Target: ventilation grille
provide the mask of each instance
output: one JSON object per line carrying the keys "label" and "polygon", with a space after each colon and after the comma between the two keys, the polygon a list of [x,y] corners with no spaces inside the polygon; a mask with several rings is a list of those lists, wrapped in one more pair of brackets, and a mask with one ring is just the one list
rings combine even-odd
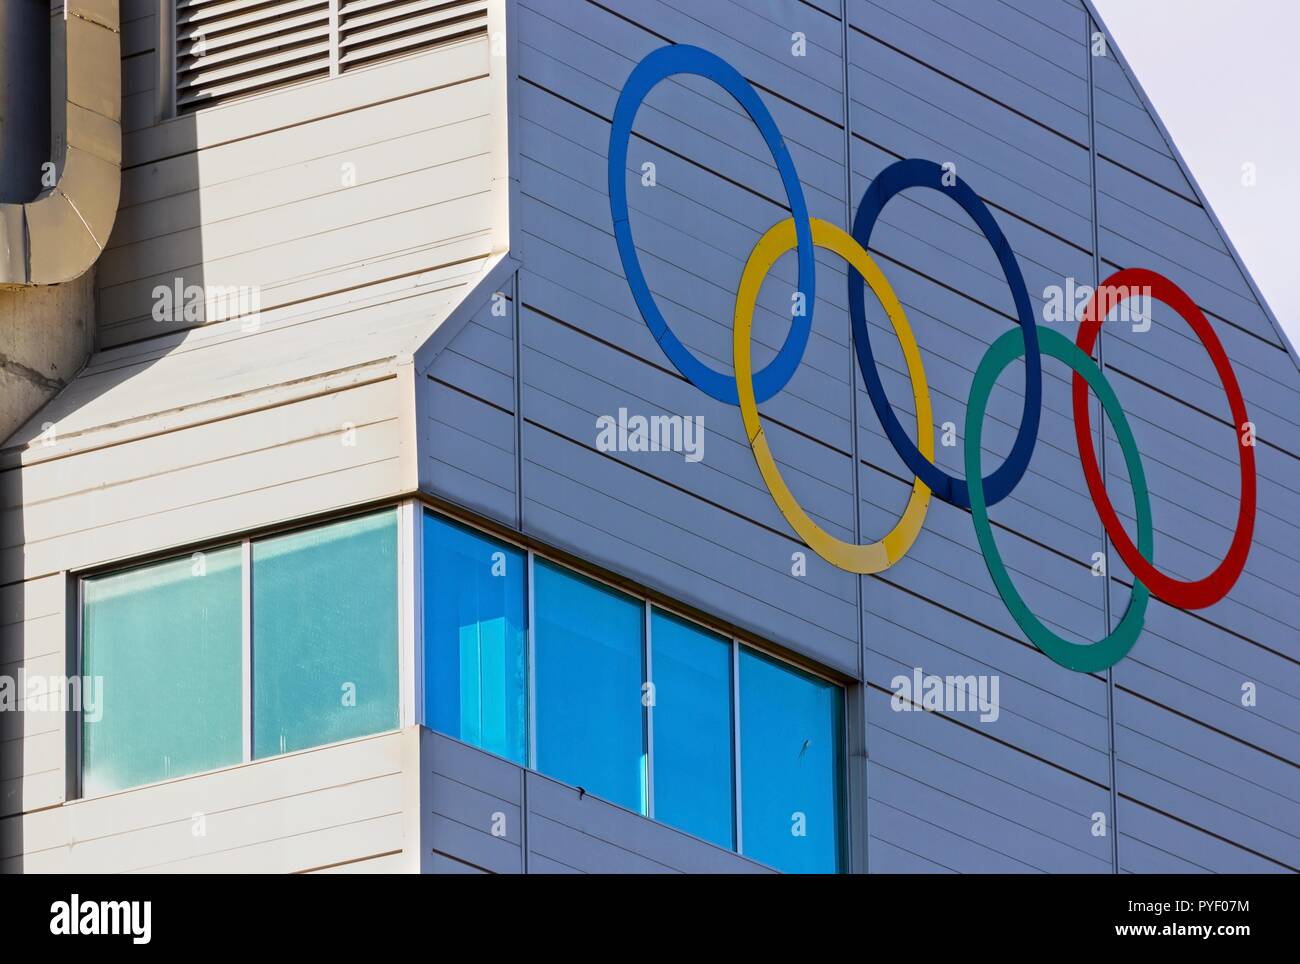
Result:
{"label": "ventilation grille", "polygon": [[315,77],[328,76],[330,69],[331,25],[330,0],[178,0],[176,14],[177,110],[184,111]]}
{"label": "ventilation grille", "polygon": [[390,58],[412,54],[455,40],[487,32],[487,0],[233,0],[176,0],[176,105],[179,113],[301,81],[323,77]]}
{"label": "ventilation grille", "polygon": [[487,0],[344,0],[340,0],[339,53],[340,70],[345,70],[386,58],[401,56],[476,34],[486,33],[487,27]]}

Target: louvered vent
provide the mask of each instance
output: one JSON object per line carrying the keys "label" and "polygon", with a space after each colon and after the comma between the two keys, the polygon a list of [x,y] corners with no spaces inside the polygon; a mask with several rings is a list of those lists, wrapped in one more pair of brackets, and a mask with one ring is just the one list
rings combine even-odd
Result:
{"label": "louvered vent", "polygon": [[451,41],[487,32],[487,0],[341,0],[340,4],[339,51],[340,70],[346,70],[387,58],[406,55]]}
{"label": "louvered vent", "polygon": [[487,31],[487,0],[176,0],[176,105],[179,112],[301,81],[326,76],[390,58],[407,55]]}
{"label": "louvered vent", "polygon": [[177,0],[176,27],[177,111],[182,111],[316,77],[329,76],[331,59],[331,0]]}

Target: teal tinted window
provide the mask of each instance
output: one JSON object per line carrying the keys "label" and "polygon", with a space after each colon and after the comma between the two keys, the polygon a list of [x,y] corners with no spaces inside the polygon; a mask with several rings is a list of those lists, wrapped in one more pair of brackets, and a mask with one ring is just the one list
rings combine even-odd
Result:
{"label": "teal tinted window", "polygon": [[730,641],[656,609],[652,614],[651,637],[651,664],[655,698],[653,714],[655,818],[726,848],[734,847],[732,695],[732,647]]}
{"label": "teal tinted window", "polygon": [[83,705],[83,790],[88,796],[237,763],[242,759],[242,551],[238,545],[83,581],[83,674],[103,681],[101,706]]}
{"label": "teal tinted window", "polygon": [[398,727],[397,512],[387,511],[255,542],[252,547],[253,755],[260,758]]}
{"label": "teal tinted window", "polygon": [[425,719],[432,728],[523,764],[527,762],[527,695],[526,556],[523,552],[428,513],[424,517]]}
{"label": "teal tinted window", "polygon": [[836,872],[840,869],[843,834],[843,691],[839,687],[742,646],[739,659],[742,832],[743,853],[785,872]]}
{"label": "teal tinted window", "polygon": [[535,563],[536,753],[538,770],[629,809],[646,812],[646,767],[642,695],[644,607],[639,601],[539,559]]}

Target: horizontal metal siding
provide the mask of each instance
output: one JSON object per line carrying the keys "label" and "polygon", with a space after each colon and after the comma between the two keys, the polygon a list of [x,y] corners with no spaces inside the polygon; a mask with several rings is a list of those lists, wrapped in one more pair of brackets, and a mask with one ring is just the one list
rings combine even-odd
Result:
{"label": "horizontal metal siding", "polygon": [[1094,57],[1094,105],[1096,125],[1097,150],[1100,159],[1152,180],[1171,192],[1195,203],[1195,195],[1153,118],[1147,112],[1131,81],[1113,52],[1107,51],[1106,55]]}
{"label": "horizontal metal siding", "polygon": [[[137,440],[131,444],[96,448],[60,459],[0,471],[7,539],[0,553],[0,575],[6,583],[91,566],[273,523],[300,513],[305,505],[318,512],[399,491],[398,385],[392,376],[379,375],[372,381]],[[355,426],[357,445],[341,444],[343,425]]]}
{"label": "horizontal metal siding", "polygon": [[155,288],[175,285],[257,287],[263,312],[426,271],[491,252],[488,154],[492,137],[487,38],[479,38],[313,86],[272,93],[126,134],[122,208],[97,273],[99,340],[105,346],[124,344],[196,325],[192,319],[154,320]]}
{"label": "horizontal metal siding", "polygon": [[[928,70],[940,64],[946,77],[976,89],[986,97],[1064,133],[1078,141],[1087,142],[1087,103],[1085,79],[1087,67],[1081,32],[1069,38],[1000,3],[989,4],[973,0],[871,0],[860,10],[855,9],[851,19],[855,33],[872,39]],[[857,61],[870,71],[871,61]]]}
{"label": "horizontal metal siding", "polygon": [[742,857],[611,804],[444,735],[421,728],[423,788],[421,796],[423,845],[427,869],[433,872],[550,873],[760,873],[766,869]]}
{"label": "horizontal metal siding", "polygon": [[120,4],[120,20],[119,31],[122,54],[122,122],[124,131],[134,130],[155,122],[157,111],[158,54],[157,47],[157,0],[123,0]]}
{"label": "horizontal metal siding", "polygon": [[1016,10],[1033,20],[1047,26],[1071,40],[1077,39],[1085,30],[1086,16],[1082,0],[1051,0],[1047,3],[1042,0],[999,0],[1006,6]]}
{"label": "horizontal metal siding", "polygon": [[[64,755],[65,714],[56,710],[42,710],[30,703],[20,712],[0,713],[0,817],[22,812],[26,807],[43,806],[61,800],[66,786],[62,763]],[[0,676],[18,679],[20,673],[62,675],[64,671],[64,641],[67,628],[65,580],[61,573],[42,578],[0,586]],[[0,823],[0,848],[14,849],[14,824]]]}
{"label": "horizontal metal siding", "polygon": [[[632,304],[610,236],[604,169],[612,100],[633,62],[665,40],[704,43],[778,96],[767,99],[790,146],[814,214],[844,223],[841,108],[808,96],[802,112],[783,99],[808,88],[800,59],[789,57],[789,34],[804,29],[817,57],[807,69],[835,90],[840,24],[794,4],[681,18],[674,4],[655,5],[634,24],[582,3],[522,4],[520,108],[525,529],[585,557],[622,571],[843,670],[855,673],[854,627],[826,617],[855,608],[853,580],[812,557],[805,581],[788,577],[789,554],[801,549],[758,481],[734,411],[693,392],[662,357]],[[749,121],[708,84],[689,79],[658,86],[640,113],[628,166],[653,159],[660,184],[652,196],[631,195],[637,241],[652,286],[684,341],[701,357],[725,369],[730,357],[728,321],[735,278],[758,232],[783,215],[781,186]],[[954,144],[967,149],[958,169],[976,183],[983,169],[1009,171],[994,202],[1017,251],[1026,251],[1026,275],[1037,306],[1044,285],[1064,274],[1091,276],[1087,150],[953,81],[970,66],[950,44],[951,72],[934,70],[860,31],[854,34],[879,89],[864,90],[863,99],[889,106],[884,90],[921,90],[935,102],[923,127],[947,139],[923,148],[895,121],[855,120],[855,168],[869,177],[893,157],[923,152],[947,160]],[[869,676],[887,686],[890,666],[923,664],[928,673],[975,667],[965,646],[952,651],[952,633],[986,632],[1029,680],[1009,682],[1003,726],[1081,780],[1106,779],[1105,685],[1059,670],[1025,645],[987,581],[966,520],[935,511],[909,562],[890,572],[905,588],[887,591],[943,618],[963,606],[987,625],[958,617],[941,642],[908,631],[916,612],[888,630],[892,598],[867,634],[884,633],[886,651],[913,651],[906,665],[868,653]],[[922,334],[935,396],[952,413],[962,412],[973,350],[1013,321],[1005,283],[982,238],[941,198],[914,191],[888,209],[877,233],[882,261]],[[797,492],[824,527],[852,539],[851,475],[835,466],[853,461],[843,265],[820,253],[818,324],[804,364],[785,392],[763,408],[775,451]],[[1064,376],[1056,373],[1049,399],[1040,477],[1022,487],[1017,514],[1035,513],[1038,542],[1004,548],[1033,603],[1088,639],[1101,633],[1102,585],[1083,564],[1100,540],[1075,465]],[[592,451],[596,417],[619,407],[704,413],[710,448],[705,464]],[[879,471],[902,477],[864,398],[859,398],[865,532],[883,531],[908,489]],[[781,296],[795,280],[787,257],[765,289],[756,340],[765,360],[783,337]],[[1019,395],[1012,389],[995,396],[987,434],[991,456],[1001,456],[1019,421]],[[891,332],[881,332],[882,366],[904,422],[910,404]],[[1090,836],[1090,809],[1078,825],[1057,833],[1075,842],[1039,848],[1061,860],[1074,844],[1104,863],[1108,849]],[[947,599],[919,601],[906,587],[930,596],[955,542],[965,547]],[[1017,137],[1035,142],[1045,160],[1041,179],[999,145]],[[1063,742],[1044,726],[1055,714],[1073,715],[1083,734]],[[1057,184],[1062,164],[1085,180],[1074,202]],[[995,132],[978,145],[955,118],[962,113]],[[716,171],[754,190],[719,189]],[[1086,80],[1079,74],[1072,97],[1086,105]],[[701,40],[698,19],[709,19],[710,34]],[[1017,18],[1030,34],[1044,26]],[[830,625],[844,643],[827,644]]]}
{"label": "horizontal metal siding", "polygon": [[[868,688],[870,868],[1113,871],[1110,835],[1118,832],[1121,868],[1272,867],[1291,860],[1295,821],[1296,664],[1283,596],[1296,555],[1286,534],[1300,523],[1289,479],[1295,373],[1217,231],[1175,178],[1151,182],[1169,167],[1116,146],[1097,160],[1102,276],[1123,262],[1166,271],[1211,310],[1260,424],[1261,519],[1250,567],[1227,602],[1195,615],[1152,602],[1143,639],[1115,674],[1120,814],[1111,814],[1111,731],[1104,675],[1066,672],[1029,645],[992,587],[966,513],[935,503],[908,559],[862,586],[865,610],[856,616],[857,586],[811,553],[806,579],[789,577],[790,553],[805,550],[771,503],[749,456],[736,412],[689,387],[662,354],[633,304],[612,239],[605,179],[609,119],[618,90],[636,60],[666,42],[695,42],[724,56],[761,88],[796,162],[812,214],[845,223],[839,4],[723,3],[717,11],[674,0],[633,8],[573,0],[520,2],[519,171],[522,491],[524,531],[863,680]],[[1088,146],[1087,15],[1079,2],[1000,2],[992,13],[960,0],[850,2],[851,200],[892,160],[915,155],[950,161],[989,204],[1018,257],[1039,319],[1047,285],[1093,282],[1093,190]],[[678,335],[707,364],[728,369],[734,283],[756,237],[789,210],[764,144],[727,95],[694,77],[660,83],[639,112],[627,167],[656,163],[658,187],[628,192],[638,250],[652,289]],[[818,522],[841,538],[853,538],[854,454],[863,539],[879,538],[905,504],[912,478],[883,435],[850,356],[842,262],[818,251],[817,323],[800,371],[762,413],[783,473]],[[1106,334],[1107,366],[1139,438],[1161,529],[1156,558],[1189,573],[1226,545],[1233,517],[1205,509],[1237,486],[1227,426],[1185,408],[1189,398],[1220,414],[1215,377],[1198,346],[1161,311],[1150,335]],[[1016,320],[1002,270],[966,215],[936,192],[912,191],[888,205],[871,245],[913,323],[925,360],[938,423],[956,421],[960,442],[973,367],[986,345]],[[1105,542],[1078,465],[1067,370],[1046,361],[1042,425],[1030,473],[993,516],[998,543],[1020,591],[1052,628],[1082,643],[1104,635],[1106,581],[1091,575],[1091,557]],[[501,363],[507,340],[470,327],[448,367],[474,379],[473,395],[442,402],[476,427],[464,444],[505,444],[513,403]],[[617,412],[704,414],[707,459],[688,465],[679,455],[596,452],[595,417]],[[928,674],[994,673],[1001,679],[1002,717],[893,712],[889,683],[918,665]],[[755,323],[755,364],[768,360],[784,337],[795,264],[787,255],[764,286]],[[993,393],[984,431],[986,466],[1006,455],[1020,422],[1024,378],[1013,365]],[[873,343],[886,388],[905,427],[914,414],[898,341],[868,297]],[[1109,111],[1097,96],[1098,122],[1167,161],[1173,157],[1149,117]],[[536,823],[547,869],[574,869],[563,854],[580,839],[549,817]],[[1096,82],[1129,108],[1141,104],[1129,83],[1095,58]],[[1108,450],[1112,497],[1132,525],[1122,458]],[[1111,551],[1111,607],[1117,619],[1127,598],[1125,567]],[[1251,774],[1259,797],[1216,785],[1210,771]],[[1217,843],[1203,854],[1187,842],[1197,819],[1214,825]],[[1246,675],[1260,684],[1262,707],[1247,712],[1236,704]],[[935,453],[945,470],[961,475],[961,445]],[[809,57],[789,56],[793,32],[806,31]],[[1029,54],[1034,44],[1056,52],[1050,70]],[[1105,814],[1109,836],[1093,836],[1095,813]],[[505,490],[491,516],[507,519]],[[1117,245],[1135,234],[1151,247]],[[434,485],[444,495],[465,480]]]}
{"label": "horizontal metal siding", "polygon": [[421,727],[421,738],[423,849],[426,855],[436,859],[430,870],[443,873],[456,868],[443,866],[443,861],[453,861],[488,873],[521,873],[524,868],[523,834],[524,830],[522,771],[512,763]]}
{"label": "horizontal metal siding", "polygon": [[1073,141],[1065,131],[1023,116],[988,95],[962,84],[945,71],[949,61],[964,56],[958,48],[946,45],[933,51],[934,62],[922,61],[876,41],[870,32],[871,8],[861,8],[865,20],[851,19],[850,50],[850,87],[853,94],[854,137],[899,157],[920,157],[956,163],[958,174],[995,205],[1028,219],[1086,250],[1091,250],[1089,183],[1086,143]]}
{"label": "horizontal metal siding", "polygon": [[495,294],[437,356],[419,387],[421,430],[421,487],[510,526],[517,523],[515,363],[515,303],[512,284],[499,293],[502,314],[494,314]]}
{"label": "horizontal metal siding", "polygon": [[524,776],[527,782],[530,870],[534,854],[584,873],[762,873],[767,869],[739,856],[591,796],[531,771]]}
{"label": "horizontal metal siding", "polygon": [[[934,501],[918,539],[903,562],[864,583],[869,726],[868,828],[873,869],[881,842],[956,870],[1105,872],[1110,869],[1110,840],[1092,836],[1093,812],[1110,813],[1105,681],[1063,670],[1028,645],[991,583],[967,513]],[[1091,281],[1091,183],[1087,145],[1087,68],[1083,29],[1069,37],[1006,5],[993,13],[963,3],[850,3],[854,201],[881,169],[899,158],[917,156],[956,164],[956,173],[986,200],[1018,257],[1036,315],[1042,319],[1044,288],[1074,277],[1080,285]],[[965,414],[974,367],[990,342],[1017,321],[1007,282],[987,242],[960,208],[936,191],[912,190],[890,202],[872,234],[872,250],[906,308],[924,357],[937,426],[954,421],[958,445],[936,448],[936,463],[961,478]],[[1104,634],[1103,582],[1090,573],[1090,554],[1100,548],[1100,528],[1080,478],[1068,393],[1069,373],[1049,359],[1044,365],[1042,419],[1031,468],[1009,499],[991,512],[999,548],[1026,603],[1057,632],[1083,643]],[[889,707],[891,681],[919,666],[928,675],[992,674],[1000,679],[1001,714],[994,723],[966,714],[899,713]],[[864,389],[858,388],[864,538],[880,537],[902,510],[912,477],[885,437]],[[998,465],[1013,443],[1023,411],[1023,375],[1013,365],[993,393],[983,431],[986,467]],[[909,435],[915,412],[897,339],[870,297],[873,341],[888,395]],[[1017,44],[1049,42],[1058,66],[1046,67]],[[1051,326],[1072,337],[1073,324]]]}
{"label": "horizontal metal siding", "polygon": [[[416,736],[411,730],[375,736],[172,781],[136,790],[0,819],[0,872],[120,873],[125,872],[290,873],[402,853],[413,844],[408,832],[416,824],[403,813],[404,787],[419,779],[415,755],[403,750]],[[193,833],[195,814],[203,814],[205,834]]]}
{"label": "horizontal metal siding", "polygon": [[[663,43],[660,34],[718,51],[782,96],[768,99],[797,164],[810,206],[820,216],[843,222],[843,133],[834,123],[841,110],[838,23],[802,5],[724,4],[717,10],[673,2],[600,6],[560,0],[520,4],[520,144],[522,259],[523,494],[525,530],[770,637],[813,653],[834,668],[857,672],[854,578],[811,558],[807,579],[790,578],[791,552],[805,550],[791,535],[759,479],[735,408],[711,401],[682,380],[661,355],[632,303],[613,244],[605,179],[608,121],[618,89],[635,61]],[[640,112],[628,164],[656,163],[658,185],[650,196],[632,195],[638,244],[652,284],[690,348],[719,367],[729,366],[731,293],[747,252],[765,228],[785,214],[782,188],[767,150],[750,122],[725,93],[691,77],[659,85]],[[769,428],[786,472],[824,526],[851,538],[853,510],[846,325],[817,326],[803,366],[770,412]],[[703,415],[706,434],[705,461],[687,464],[680,454],[595,452],[596,418],[623,407],[633,413]],[[794,271],[783,261],[761,295],[755,357],[760,365],[783,340]],[[807,34],[810,56],[790,58],[792,20]],[[753,193],[725,185],[720,177],[755,187]],[[843,296],[825,283],[820,289],[830,300]],[[818,299],[821,316],[834,316]]]}

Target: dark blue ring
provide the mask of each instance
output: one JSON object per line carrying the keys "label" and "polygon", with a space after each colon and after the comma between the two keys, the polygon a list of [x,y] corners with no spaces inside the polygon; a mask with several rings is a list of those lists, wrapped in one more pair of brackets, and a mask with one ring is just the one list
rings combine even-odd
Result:
{"label": "dark blue ring", "polygon": [[777,356],[753,378],[755,398],[760,403],[777,394],[790,380],[801,361],[811,332],[815,287],[814,247],[808,211],[796,169],[772,116],[753,87],[735,69],[716,55],[696,46],[680,44],[656,49],[637,64],[620,93],[613,117],[608,154],[608,173],[610,204],[617,247],[629,288],[645,322],[667,357],[682,375],[711,397],[733,405],[739,404],[735,377],[714,370],[697,359],[674,334],[659,309],[642,271],[629,222],[626,182],[626,157],[635,115],[645,97],[658,82],[676,74],[692,74],[711,80],[734,98],[754,122],[772,154],[790,203],[797,237],[799,291],[804,294],[804,314],[793,317],[790,330]]}
{"label": "dark blue ring", "polygon": [[[1027,470],[1038,435],[1042,394],[1041,358],[1036,320],[1020,267],[1007,240],[984,202],[958,177],[952,187],[942,185],[943,170],[938,164],[920,158],[897,161],[879,174],[864,193],[854,220],[853,237],[864,250],[868,248],[873,228],[886,203],[903,190],[917,186],[937,190],[956,201],[981,230],[995,252],[1011,291],[1025,342],[1026,375],[1024,407],[1019,431],[1010,453],[1001,466],[982,480],[987,505],[997,504],[1015,488]],[[966,480],[947,474],[923,456],[901,426],[888,399],[871,348],[866,317],[863,278],[854,270],[848,271],[848,296],[854,347],[870,399],[889,440],[912,473],[944,501],[963,508],[971,507]]]}

